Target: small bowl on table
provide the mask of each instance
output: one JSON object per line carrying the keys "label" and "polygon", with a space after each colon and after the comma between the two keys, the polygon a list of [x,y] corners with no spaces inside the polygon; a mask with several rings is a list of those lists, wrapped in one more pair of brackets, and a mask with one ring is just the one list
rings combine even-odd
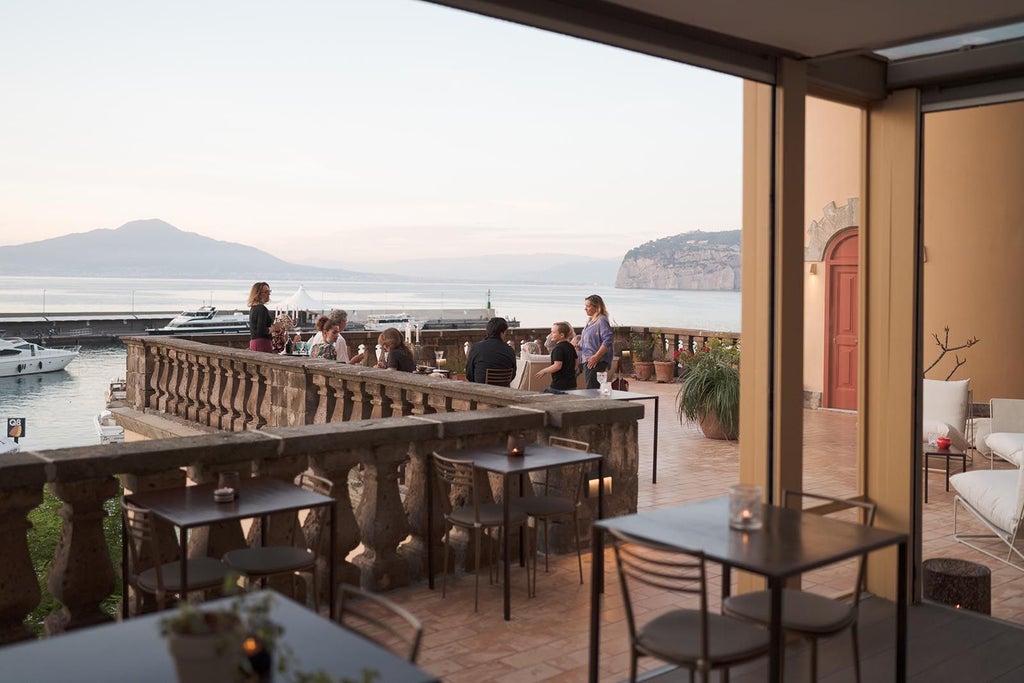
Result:
{"label": "small bowl on table", "polygon": [[951,446],[951,442],[950,438],[946,437],[938,437],[936,440],[936,446],[940,449],[947,449]]}

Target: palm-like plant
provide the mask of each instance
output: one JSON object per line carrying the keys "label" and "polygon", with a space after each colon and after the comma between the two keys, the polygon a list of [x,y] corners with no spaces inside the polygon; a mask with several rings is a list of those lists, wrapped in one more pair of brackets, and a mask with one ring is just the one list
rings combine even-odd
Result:
{"label": "palm-like plant", "polygon": [[711,414],[718,420],[726,437],[732,439],[737,437],[739,425],[739,365],[740,351],[737,345],[726,344],[718,339],[711,339],[692,353],[683,352],[680,356],[680,363],[685,367],[685,375],[677,399],[678,418],[682,421],[700,424]]}

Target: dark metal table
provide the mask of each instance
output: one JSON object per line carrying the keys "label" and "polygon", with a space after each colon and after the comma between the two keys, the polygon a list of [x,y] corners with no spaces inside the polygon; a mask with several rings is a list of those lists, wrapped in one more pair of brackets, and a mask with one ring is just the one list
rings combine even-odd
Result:
{"label": "dark metal table", "polygon": [[[177,683],[175,668],[165,640],[160,633],[159,621],[166,616],[167,612],[148,614],[128,621],[77,630],[58,637],[0,647],[0,676],[6,681],[22,681],[36,683],[66,683],[70,681],[102,681],[106,683]],[[324,618],[284,596],[274,593],[269,617],[285,629],[280,641],[291,650],[294,660],[288,671],[314,672],[320,670],[329,674],[332,680],[363,680],[363,669],[379,673],[378,680],[406,683],[431,683],[439,679],[354,632]],[[204,604],[203,609],[225,607],[233,598],[226,598]],[[256,592],[245,598],[260,599],[264,593]]]}
{"label": "dark metal table", "polygon": [[[330,512],[329,539],[329,608],[332,615],[334,610],[335,540],[336,509],[334,498],[303,489],[291,483],[268,477],[241,479],[237,497],[230,503],[216,503],[212,494],[217,485],[213,483],[136,493],[126,496],[128,502],[150,510],[154,515],[179,528],[180,558],[180,581],[183,588],[187,588],[187,555],[188,531],[193,528],[217,523],[257,517],[261,518],[261,545],[265,545],[268,514],[328,506]],[[123,576],[128,576],[127,540],[122,529],[122,562]],[[124,581],[122,591],[122,614],[127,617],[127,589]]]}
{"label": "dark metal table", "polygon": [[[552,467],[594,462],[598,464],[598,480],[604,484],[603,455],[540,444],[526,444],[525,455],[510,457],[504,447],[495,446],[442,453],[446,457],[473,462],[475,468],[502,475],[503,521],[506,531],[510,524],[511,475],[522,475]],[[433,468],[431,464],[426,481],[427,531],[427,559],[429,588],[434,589],[433,537]],[[510,564],[511,533],[505,532],[503,545],[504,619],[511,620]],[[598,485],[598,518],[603,515],[604,485]]]}
{"label": "dark metal table", "polygon": [[642,539],[672,547],[705,552],[706,558],[723,566],[723,598],[729,595],[733,567],[766,577],[771,594],[771,648],[769,656],[770,682],[780,683],[784,640],[781,624],[782,590],[787,579],[824,566],[892,545],[898,545],[897,594],[896,681],[906,681],[907,659],[907,535],[774,506],[766,505],[763,512],[764,527],[757,531],[745,532],[733,530],[728,526],[728,498],[721,497],[595,522],[592,528],[593,545],[589,681],[598,681],[600,612],[600,596],[603,586],[603,547],[605,530],[617,530]]}
{"label": "dark metal table", "polygon": [[627,401],[640,400],[654,400],[653,445],[652,484],[657,484],[658,429],[659,421],[659,396],[655,394],[650,394],[628,391],[613,390],[607,395],[601,395],[599,389],[579,389],[563,392],[567,394],[595,398],[603,398],[611,400]]}
{"label": "dark metal table", "polygon": [[[967,464],[967,457],[966,452],[952,445],[946,448],[940,448],[936,445],[925,443],[923,444],[924,466],[924,502],[928,503],[928,474],[934,471],[939,472],[944,471],[946,480],[945,487],[946,492],[949,492],[950,463],[951,458],[959,458],[961,461],[961,471],[965,473]],[[929,458],[942,457],[945,459],[945,469],[931,468],[928,465]]]}

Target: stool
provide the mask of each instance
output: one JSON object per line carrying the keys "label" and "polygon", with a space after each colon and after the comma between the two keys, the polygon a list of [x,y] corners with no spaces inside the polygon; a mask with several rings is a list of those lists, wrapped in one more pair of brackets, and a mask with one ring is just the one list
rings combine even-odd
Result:
{"label": "stool", "polygon": [[965,560],[948,558],[934,558],[923,561],[923,597],[938,603],[991,615],[991,570],[983,565]]}

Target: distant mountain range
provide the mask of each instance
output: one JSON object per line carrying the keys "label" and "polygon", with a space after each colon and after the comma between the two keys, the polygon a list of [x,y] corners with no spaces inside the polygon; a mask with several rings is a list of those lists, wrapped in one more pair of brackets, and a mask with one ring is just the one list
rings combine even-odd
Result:
{"label": "distant mountain range", "polygon": [[366,267],[373,272],[312,266],[288,262],[256,248],[237,243],[217,240],[179,229],[162,220],[149,219],[129,222],[116,229],[98,229],[24,244],[0,247],[0,273],[6,275],[168,278],[214,277],[248,279],[326,279],[376,281],[417,279],[581,283],[611,286],[618,268],[619,259],[590,259],[573,255],[542,254],[528,255],[500,255],[438,259],[418,259]]}

